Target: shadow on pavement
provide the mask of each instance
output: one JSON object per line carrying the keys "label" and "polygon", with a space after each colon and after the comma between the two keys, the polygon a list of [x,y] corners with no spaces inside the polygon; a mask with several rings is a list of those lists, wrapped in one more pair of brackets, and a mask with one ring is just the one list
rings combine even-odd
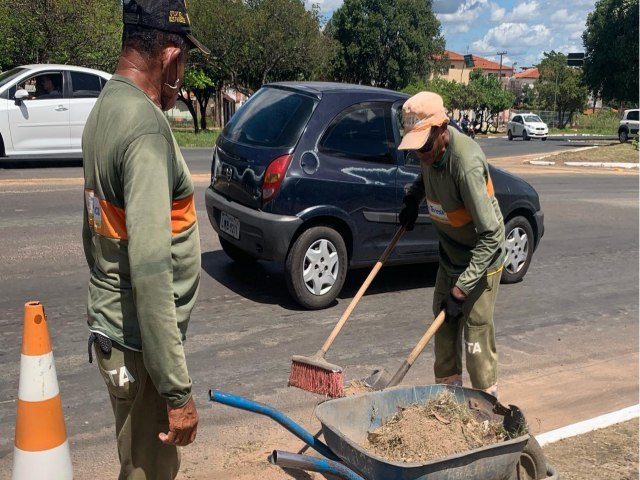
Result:
{"label": "shadow on pavement", "polygon": [[[239,295],[258,303],[278,305],[288,310],[305,311],[289,295],[286,285],[283,266],[274,263],[257,261],[250,264],[241,264],[233,261],[221,250],[203,252],[201,257],[203,270],[213,279]],[[383,267],[367,290],[367,294],[378,294],[434,286],[437,269],[437,263],[427,263],[423,264]],[[371,271],[370,268],[349,270],[342,290],[338,297],[340,299],[349,299],[353,298]]]}

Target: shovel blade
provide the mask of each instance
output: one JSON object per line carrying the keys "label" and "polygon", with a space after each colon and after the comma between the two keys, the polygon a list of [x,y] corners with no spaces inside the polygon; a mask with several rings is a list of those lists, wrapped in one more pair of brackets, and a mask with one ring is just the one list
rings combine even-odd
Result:
{"label": "shovel blade", "polygon": [[382,368],[373,371],[371,375],[362,380],[362,383],[369,388],[375,391],[383,390],[388,384],[392,378],[389,372]]}

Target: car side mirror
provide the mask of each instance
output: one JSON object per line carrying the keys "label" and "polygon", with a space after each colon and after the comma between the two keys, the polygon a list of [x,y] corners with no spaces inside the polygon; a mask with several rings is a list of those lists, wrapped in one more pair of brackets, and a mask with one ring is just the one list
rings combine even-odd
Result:
{"label": "car side mirror", "polygon": [[26,90],[22,89],[18,89],[20,90],[17,90],[14,96],[15,105],[19,105],[23,102],[22,101],[29,98],[29,94]]}

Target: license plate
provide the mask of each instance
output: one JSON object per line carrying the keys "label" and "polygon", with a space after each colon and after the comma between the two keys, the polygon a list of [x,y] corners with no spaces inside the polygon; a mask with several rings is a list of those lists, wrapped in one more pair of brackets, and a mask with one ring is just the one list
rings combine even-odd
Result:
{"label": "license plate", "polygon": [[240,234],[240,221],[235,217],[227,213],[222,211],[220,217],[220,222],[219,226],[221,231],[226,233],[239,240]]}

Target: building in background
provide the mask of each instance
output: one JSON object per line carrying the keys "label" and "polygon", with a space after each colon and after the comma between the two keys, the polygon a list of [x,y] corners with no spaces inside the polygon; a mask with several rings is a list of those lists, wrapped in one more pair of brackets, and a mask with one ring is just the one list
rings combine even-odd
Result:
{"label": "building in background", "polygon": [[468,84],[470,73],[475,69],[480,69],[487,75],[492,75],[500,78],[503,82],[508,78],[512,76],[513,68],[506,65],[497,63],[477,55],[469,54],[465,55],[445,49],[445,55],[449,61],[449,68],[443,73],[436,76],[451,81],[453,80],[459,83]]}

